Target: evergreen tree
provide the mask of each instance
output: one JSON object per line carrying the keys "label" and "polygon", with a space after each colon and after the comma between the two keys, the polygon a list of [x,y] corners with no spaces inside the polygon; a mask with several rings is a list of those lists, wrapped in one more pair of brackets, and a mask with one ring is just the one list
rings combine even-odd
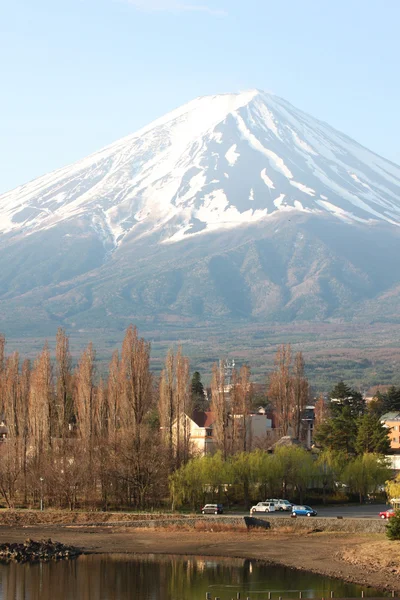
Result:
{"label": "evergreen tree", "polygon": [[206,410],[206,398],[203,385],[201,381],[201,374],[196,370],[193,374],[191,382],[191,396],[194,409],[195,408],[198,410]]}
{"label": "evergreen tree", "polygon": [[339,452],[343,452],[347,454],[354,454],[356,450],[357,430],[357,421],[353,416],[350,407],[344,406],[340,411],[331,418],[320,424],[315,434],[314,438],[317,444],[324,449]]}
{"label": "evergreen tree", "polygon": [[350,409],[352,417],[355,418],[365,413],[366,405],[361,393],[349,387],[341,380],[332,390],[329,395],[331,402],[331,409],[333,414],[338,414],[346,408]]}
{"label": "evergreen tree", "polygon": [[380,398],[382,399],[383,403],[383,412],[396,411],[400,411],[400,387],[396,388],[395,386],[391,386],[385,394],[380,394]]}
{"label": "evergreen tree", "polygon": [[382,424],[379,418],[369,413],[367,413],[358,419],[358,430],[355,448],[358,454],[368,453],[383,454],[387,454],[390,449],[390,441],[388,435],[388,430]]}

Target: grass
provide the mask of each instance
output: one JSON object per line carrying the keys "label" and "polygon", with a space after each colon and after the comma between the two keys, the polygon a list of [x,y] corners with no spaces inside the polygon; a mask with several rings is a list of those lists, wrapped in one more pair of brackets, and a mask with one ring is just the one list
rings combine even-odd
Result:
{"label": "grass", "polygon": [[378,571],[384,571],[400,575],[400,541],[396,541],[382,540],[382,535],[376,535],[374,536],[369,536],[368,542],[361,543],[354,547],[349,547],[342,550],[339,554],[339,558],[354,565]]}

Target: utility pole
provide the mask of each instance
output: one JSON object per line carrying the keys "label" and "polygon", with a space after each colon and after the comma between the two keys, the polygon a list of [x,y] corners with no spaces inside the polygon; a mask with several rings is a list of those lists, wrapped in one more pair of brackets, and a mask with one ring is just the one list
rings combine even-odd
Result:
{"label": "utility pole", "polygon": [[44,481],[43,477],[40,477],[40,509],[42,512],[44,508],[43,501],[43,481]]}

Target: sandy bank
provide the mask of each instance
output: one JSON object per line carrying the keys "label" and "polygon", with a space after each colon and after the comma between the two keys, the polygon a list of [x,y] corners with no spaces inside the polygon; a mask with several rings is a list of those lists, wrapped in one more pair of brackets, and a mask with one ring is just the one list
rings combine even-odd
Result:
{"label": "sandy bank", "polygon": [[[366,586],[371,586],[400,593],[400,580],[392,565],[375,565],[372,555],[364,552],[364,562],[353,560],[361,548],[366,548],[372,544],[384,544],[386,548],[388,543],[382,534],[347,534],[332,532],[297,533],[289,530],[222,531],[186,530],[181,528],[159,529],[142,529],[119,526],[111,527],[94,527],[71,525],[38,525],[21,527],[0,526],[0,543],[9,542],[22,542],[28,537],[38,539],[50,537],[63,543],[79,546],[87,553],[119,553],[192,555],[257,559],[272,564],[277,564],[339,578]],[[400,561],[400,544],[395,547],[399,549],[398,557]]]}

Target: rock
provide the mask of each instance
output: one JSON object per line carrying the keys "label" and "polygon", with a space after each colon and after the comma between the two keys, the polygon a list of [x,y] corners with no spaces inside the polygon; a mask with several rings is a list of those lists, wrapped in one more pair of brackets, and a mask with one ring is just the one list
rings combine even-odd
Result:
{"label": "rock", "polygon": [[31,562],[57,560],[67,559],[75,557],[81,554],[81,550],[75,547],[62,544],[58,542],[54,542],[50,539],[38,542],[28,539],[22,544],[9,544],[7,543],[0,545],[0,561],[7,562],[13,561],[20,562]]}

